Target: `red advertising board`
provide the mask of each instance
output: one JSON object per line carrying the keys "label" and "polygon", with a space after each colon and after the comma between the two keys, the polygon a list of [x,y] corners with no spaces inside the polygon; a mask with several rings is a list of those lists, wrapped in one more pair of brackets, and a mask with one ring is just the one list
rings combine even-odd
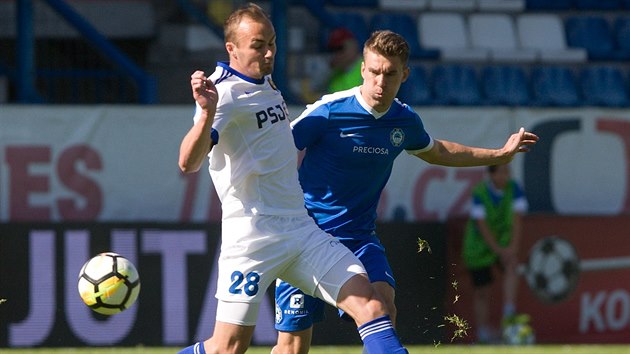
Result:
{"label": "red advertising board", "polygon": [[[630,226],[630,216],[554,216],[533,215],[525,217],[524,236],[520,252],[520,272],[517,308],[520,313],[530,314],[538,343],[630,343],[630,247],[627,237]],[[469,322],[471,327],[467,337],[455,340],[466,342],[474,341],[475,325],[472,310],[472,290],[469,277],[461,262],[461,243],[465,220],[451,220],[448,225],[448,247],[449,283],[446,300],[448,313],[455,314]],[[499,323],[502,309],[501,274],[497,270],[492,292],[493,307],[491,317],[494,324]]]}

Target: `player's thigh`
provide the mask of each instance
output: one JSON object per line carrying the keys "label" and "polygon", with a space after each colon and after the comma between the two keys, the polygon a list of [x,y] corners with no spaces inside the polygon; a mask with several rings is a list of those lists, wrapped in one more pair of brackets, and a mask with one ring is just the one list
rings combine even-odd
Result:
{"label": "player's thigh", "polygon": [[259,303],[265,298],[267,289],[279,276],[281,272],[292,260],[291,253],[286,250],[285,240],[288,236],[277,233],[281,228],[281,222],[272,217],[258,216],[251,216],[247,217],[231,218],[222,221],[222,239],[221,252],[218,262],[217,298],[227,302]]}
{"label": "player's thigh", "polygon": [[366,274],[365,270],[359,259],[337,239],[319,229],[313,222],[312,225],[303,229],[301,234],[306,236],[300,253],[296,258],[294,263],[284,271],[280,278],[299,288],[307,294],[317,296],[335,307],[340,289],[349,279],[358,274]]}
{"label": "player's thigh", "polygon": [[260,304],[261,303],[243,302],[229,302],[221,300],[218,300],[216,312],[216,320],[221,322],[233,324],[239,326],[255,326],[257,320]]}
{"label": "player's thigh", "polygon": [[395,290],[389,283],[381,281],[373,282],[372,281],[372,285],[376,292],[385,305],[387,309],[387,311],[390,315],[390,317],[394,317],[396,313],[395,300]]}
{"label": "player's thigh", "polygon": [[292,286],[288,283],[277,279],[275,292],[276,308],[275,328],[279,331],[290,332],[295,335],[299,335],[301,331],[306,330],[312,327],[314,323],[321,322],[324,318],[324,309],[325,303],[319,299],[305,294],[299,289]]}
{"label": "player's thigh", "polygon": [[337,301],[338,308],[342,310],[348,315],[353,318],[358,326],[378,317],[385,315],[387,312],[384,304],[370,282],[365,274],[358,274],[349,279],[341,288],[339,294]]}
{"label": "player's thigh", "polygon": [[385,249],[377,237],[374,236],[370,237],[366,235],[366,237],[359,241],[350,242],[341,241],[357,256],[364,266],[372,283],[377,282],[387,282],[392,288],[396,288],[396,284],[393,272],[385,253]]}

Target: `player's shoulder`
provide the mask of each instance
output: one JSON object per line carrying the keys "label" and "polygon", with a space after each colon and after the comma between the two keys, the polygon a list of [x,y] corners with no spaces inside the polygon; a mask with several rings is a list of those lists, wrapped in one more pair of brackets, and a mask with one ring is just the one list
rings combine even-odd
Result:
{"label": "player's shoulder", "polygon": [[410,106],[397,98],[395,98],[390,109],[390,111],[398,112],[397,113],[398,115],[402,115],[412,117],[419,117],[418,113]]}
{"label": "player's shoulder", "polygon": [[348,105],[354,98],[360,87],[356,87],[350,89],[324,95],[318,100],[311,104],[307,105],[305,110],[300,115],[297,119],[300,119],[307,116],[317,115],[328,116],[330,112],[341,105]]}
{"label": "player's shoulder", "polygon": [[323,106],[332,107],[343,105],[353,100],[359,91],[359,87],[355,87],[353,88],[324,95],[317,101],[309,106],[315,108]]}

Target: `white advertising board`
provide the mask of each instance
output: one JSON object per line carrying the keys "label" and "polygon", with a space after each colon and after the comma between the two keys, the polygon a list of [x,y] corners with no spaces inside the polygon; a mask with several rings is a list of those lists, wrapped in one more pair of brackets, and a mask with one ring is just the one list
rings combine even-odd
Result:
{"label": "white advertising board", "polygon": [[[170,222],[220,220],[220,207],[205,166],[196,174],[184,176],[177,166],[179,143],[192,123],[193,106],[32,106],[4,105],[0,108],[0,221],[151,221]],[[432,137],[471,145],[494,148],[502,146],[510,134],[522,126],[539,134],[541,140],[529,154],[520,154],[512,164],[513,176],[525,186],[532,212],[567,214],[615,215],[630,212],[628,180],[628,154],[630,150],[630,114],[627,110],[579,109],[539,109],[418,107],[418,112]],[[393,219],[411,221],[443,220],[466,213],[469,189],[483,177],[484,168],[451,168],[431,165],[404,153],[396,161],[391,179],[383,193],[378,217],[384,221]],[[297,115],[303,107],[289,107],[293,116]]]}

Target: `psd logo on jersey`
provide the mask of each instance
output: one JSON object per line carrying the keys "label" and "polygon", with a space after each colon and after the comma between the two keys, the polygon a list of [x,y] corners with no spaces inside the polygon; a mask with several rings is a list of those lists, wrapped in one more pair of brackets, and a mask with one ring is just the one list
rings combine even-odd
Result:
{"label": "psd logo on jersey", "polygon": [[304,308],[304,295],[302,294],[292,294],[290,300],[290,308],[296,309],[300,309]]}
{"label": "psd logo on jersey", "polygon": [[392,144],[396,147],[400,146],[403,143],[404,139],[404,134],[403,130],[399,128],[396,128],[391,131],[390,136],[390,140]]}

